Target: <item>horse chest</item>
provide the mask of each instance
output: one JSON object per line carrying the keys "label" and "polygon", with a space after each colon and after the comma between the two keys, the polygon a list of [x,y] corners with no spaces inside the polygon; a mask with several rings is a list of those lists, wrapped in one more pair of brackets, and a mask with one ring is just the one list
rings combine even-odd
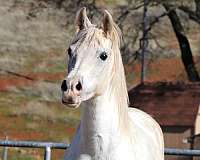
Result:
{"label": "horse chest", "polygon": [[[90,159],[87,159],[90,160],[125,160],[123,159],[129,160],[130,158],[130,153],[128,149],[127,144],[123,142],[123,143],[121,142],[119,137],[115,137],[115,135],[112,136],[114,137],[110,137],[101,135],[96,135],[91,141],[87,141],[91,144],[87,144],[87,152],[86,150],[83,152],[81,153],[87,153],[87,155],[90,155]],[[79,160],[87,160],[82,154],[80,157],[84,157]]]}
{"label": "horse chest", "polygon": [[[102,160],[106,158],[104,157],[106,157],[113,152],[113,148],[115,141],[114,143],[114,139],[107,135],[100,134],[96,134],[96,135],[84,140],[85,141],[81,147],[81,151],[86,153],[88,153],[92,156],[94,160]],[[86,146],[88,147],[85,147]]]}

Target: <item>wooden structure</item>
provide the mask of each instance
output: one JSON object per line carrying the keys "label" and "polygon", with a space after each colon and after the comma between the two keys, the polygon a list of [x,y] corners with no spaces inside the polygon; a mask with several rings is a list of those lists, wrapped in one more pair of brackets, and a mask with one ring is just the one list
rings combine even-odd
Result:
{"label": "wooden structure", "polygon": [[[135,87],[129,91],[130,105],[140,109],[148,113],[157,120],[157,121],[161,126],[164,133],[165,147],[184,148],[193,149],[191,148],[196,148],[200,149],[200,145],[194,143],[200,143],[195,139],[189,142],[188,138],[189,138],[200,133],[200,83],[187,83],[179,82],[173,83],[161,82],[159,83],[148,83],[143,85],[139,85]],[[192,158],[170,156],[166,156],[166,158],[171,160],[176,159],[190,159]],[[200,158],[196,158],[195,160],[199,160]]]}

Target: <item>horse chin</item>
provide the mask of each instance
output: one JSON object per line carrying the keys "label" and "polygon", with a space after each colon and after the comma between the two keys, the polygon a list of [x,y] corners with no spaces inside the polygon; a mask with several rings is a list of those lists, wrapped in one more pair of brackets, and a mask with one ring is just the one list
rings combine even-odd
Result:
{"label": "horse chin", "polygon": [[81,105],[79,104],[68,104],[66,105],[70,108],[77,108]]}
{"label": "horse chin", "polygon": [[63,103],[66,107],[73,108],[78,108],[80,105],[81,104],[71,103]]}
{"label": "horse chin", "polygon": [[69,97],[67,98],[62,98],[62,105],[63,103],[66,107],[73,108],[78,108],[82,102],[84,102],[88,101],[96,96],[95,95],[94,93],[85,93],[87,94],[82,94],[80,97],[72,98],[69,99]]}
{"label": "horse chin", "polygon": [[78,108],[80,106],[81,102],[73,102],[69,101],[71,102],[64,101],[62,98],[62,105],[63,103],[66,107],[73,108]]}

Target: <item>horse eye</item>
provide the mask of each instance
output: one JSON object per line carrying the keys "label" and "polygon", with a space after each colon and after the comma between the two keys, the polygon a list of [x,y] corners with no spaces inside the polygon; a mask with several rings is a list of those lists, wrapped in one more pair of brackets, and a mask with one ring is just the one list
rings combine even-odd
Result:
{"label": "horse eye", "polygon": [[108,57],[106,52],[102,52],[100,55],[101,60],[105,61],[107,58]]}
{"label": "horse eye", "polygon": [[68,54],[70,58],[72,55],[72,51],[70,47],[68,49]]}

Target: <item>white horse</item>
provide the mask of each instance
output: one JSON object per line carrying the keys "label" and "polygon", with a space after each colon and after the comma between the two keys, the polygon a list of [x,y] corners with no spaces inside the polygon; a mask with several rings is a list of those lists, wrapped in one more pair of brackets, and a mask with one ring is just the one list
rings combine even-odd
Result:
{"label": "white horse", "polygon": [[74,108],[81,107],[81,121],[70,147],[65,156],[65,160],[164,160],[164,154],[163,135],[159,125],[151,116],[135,108],[128,108],[128,97],[122,60],[120,53],[120,33],[118,28],[114,22],[111,15],[108,11],[104,11],[103,24],[103,28],[98,28],[90,22],[86,14],[86,8],[82,8],[77,14],[76,21],[77,32],[69,47],[68,52],[69,56],[68,75],[62,83],[62,102],[69,107]]}

